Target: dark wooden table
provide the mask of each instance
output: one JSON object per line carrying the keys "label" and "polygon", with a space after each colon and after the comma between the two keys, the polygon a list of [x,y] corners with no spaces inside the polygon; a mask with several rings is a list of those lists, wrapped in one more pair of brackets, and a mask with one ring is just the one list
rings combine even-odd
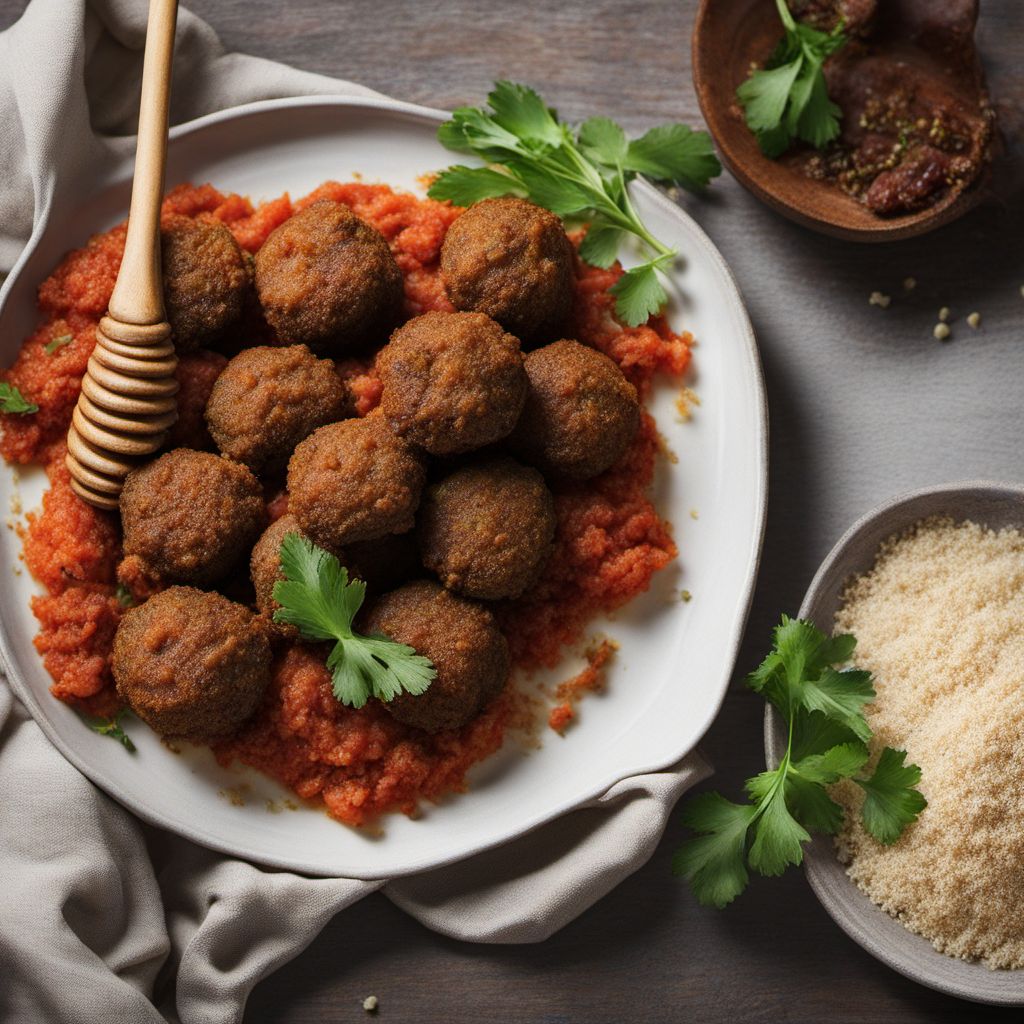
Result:
{"label": "dark wooden table", "polygon": [[[376,895],[338,916],[303,954],[255,989],[245,1019],[253,1024],[305,1024],[364,1020],[361,999],[372,992],[380,999],[379,1019],[399,1022],[574,1022],[592,1024],[639,1022],[807,1022],[1020,1021],[1021,1011],[999,1011],[942,997],[887,970],[844,936],[821,909],[799,871],[753,886],[725,913],[701,908],[670,872],[670,859],[682,831],[673,823],[650,862],[582,917],[540,946],[465,945],[433,934]],[[741,688],[742,673],[754,665],[781,610],[795,610],[817,563],[853,517],[894,489],[891,478],[850,480],[812,440],[821,430],[821,407],[789,336],[792,327],[777,298],[796,273],[786,254],[797,250],[806,264],[827,260],[828,301],[864,333],[880,323],[866,296],[917,272],[935,307],[948,301],[966,314],[965,278],[983,283],[990,345],[1020,337],[1023,221],[1019,185],[1012,172],[999,185],[1004,199],[932,238],[881,251],[827,241],[787,224],[755,203],[726,174],[706,202],[688,204],[732,263],[748,302],[764,358],[772,414],[772,498],[763,565],[748,632],[725,708],[701,746],[718,770],[712,784],[736,794],[743,778],[759,768],[762,702]],[[399,98],[442,107],[480,101],[498,76],[530,82],[569,119],[604,113],[637,131],[664,120],[700,121],[690,77],[689,36],[696,0],[535,0],[491,5],[460,0],[289,0],[192,0],[189,6],[216,28],[227,49],[248,52],[325,74],[356,80]],[[1018,0],[986,0],[981,35],[994,93],[1002,100],[1004,127],[1019,139],[1024,20]],[[907,486],[969,472],[915,453],[898,453]],[[969,469],[977,475],[1003,475],[1020,442],[1008,437],[995,456],[979,445]],[[0,0],[0,25],[10,24],[24,6],[23,0]],[[806,305],[792,310],[806,332],[821,309]],[[932,314],[918,310],[913,330],[930,336]],[[911,314],[892,311],[891,324],[908,325]]]}

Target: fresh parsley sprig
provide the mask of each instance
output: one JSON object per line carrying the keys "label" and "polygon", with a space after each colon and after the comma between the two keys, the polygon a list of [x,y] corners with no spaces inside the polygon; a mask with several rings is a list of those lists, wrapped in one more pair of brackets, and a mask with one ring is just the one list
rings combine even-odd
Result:
{"label": "fresh parsley sprig", "polygon": [[136,748],[133,742],[121,725],[121,720],[127,712],[127,708],[123,708],[111,718],[97,717],[86,717],[86,723],[91,730],[99,734],[110,737],[120,743],[129,753],[136,753]]}
{"label": "fresh parsley sprig", "polygon": [[335,696],[343,704],[360,709],[372,695],[386,703],[402,692],[417,695],[424,693],[437,674],[432,663],[409,646],[381,636],[364,636],[353,631],[352,623],[365,597],[365,583],[360,580],[349,581],[347,569],[331,554],[295,532],[286,534],[280,549],[281,568],[285,578],[274,585],[273,597],[281,606],[274,614],[275,621],[295,625],[306,639],[317,641],[336,641],[327,659]]}
{"label": "fresh parsley sprig", "polygon": [[844,778],[851,778],[866,792],[861,815],[864,829],[883,844],[893,844],[927,804],[916,787],[922,774],[917,766],[905,764],[906,753],[885,747],[870,777],[857,777],[869,758],[867,743],[872,734],[862,710],[875,696],[869,672],[853,669],[836,670],[835,665],[849,662],[857,641],[850,635],[828,637],[809,622],[784,617],[774,633],[774,648],[748,679],[748,685],[775,706],[789,728],[786,749],[777,767],[746,780],[745,788],[750,801],[739,805],[712,791],[691,799],[683,808],[683,824],[700,834],[684,843],[674,856],[673,872],[688,879],[699,901],[720,908],[731,902],[748,884],[750,868],[767,877],[781,874],[788,866],[802,863],[804,843],[810,840],[810,829],[834,835],[843,823],[843,809],[829,796],[826,787]]}
{"label": "fresh parsley sprig", "polygon": [[631,327],[642,323],[664,306],[667,297],[657,275],[671,265],[677,253],[654,237],[641,221],[626,187],[639,173],[659,182],[701,191],[721,170],[708,134],[676,123],[659,126],[630,141],[620,126],[607,118],[589,118],[575,132],[529,87],[500,80],[488,96],[489,108],[461,107],[438,129],[438,138],[447,148],[479,156],[492,166],[478,168],[456,165],[440,173],[429,190],[430,197],[466,206],[489,197],[515,195],[526,198],[564,218],[589,221],[590,228],[579,250],[582,258],[596,267],[609,268],[615,262],[623,235],[633,235],[648,249],[649,259],[624,274],[613,287],[617,315]]}
{"label": "fresh parsley sprig", "polygon": [[15,414],[30,414],[38,411],[38,405],[26,399],[17,387],[4,381],[0,383],[0,412]]}
{"label": "fresh parsley sprig", "polygon": [[785,30],[784,36],[762,70],[755,71],[737,88],[737,96],[744,109],[747,125],[755,135],[762,150],[769,158],[781,155],[796,138],[820,149],[839,134],[840,108],[830,100],[822,68],[826,59],[846,43],[841,20],[831,32],[823,32],[795,20],[785,0],[775,0],[779,15]]}

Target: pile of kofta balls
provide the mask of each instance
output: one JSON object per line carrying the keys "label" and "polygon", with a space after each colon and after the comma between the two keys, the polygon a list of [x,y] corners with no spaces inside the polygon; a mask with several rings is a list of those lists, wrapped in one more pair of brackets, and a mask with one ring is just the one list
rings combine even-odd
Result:
{"label": "pile of kofta balls", "polygon": [[[576,256],[558,217],[522,199],[481,200],[452,222],[440,258],[444,285],[456,312],[431,312],[401,323],[375,355],[382,391],[379,407],[363,418],[353,416],[349,391],[331,358],[367,354],[403,319],[403,278],[384,236],[337,201],[316,201],[275,229],[252,261],[222,225],[179,218],[164,227],[165,301],[179,351],[215,345],[235,328],[252,287],[278,344],[245,349],[229,361],[212,389],[204,415],[219,454],[179,447],[130,473],[121,500],[124,552],[149,577],[169,586],[125,613],[116,634],[112,666],[119,696],[160,735],[204,742],[229,735],[258,708],[270,679],[273,638],[298,638],[294,627],[273,623],[281,541],[293,531],[331,552],[368,586],[371,597],[356,626],[410,645],[433,662],[438,674],[424,695],[401,695],[384,706],[397,720],[432,733],[469,722],[505,685],[511,668],[508,647],[486,603],[519,597],[538,581],[553,544],[557,518],[547,480],[584,480],[604,471],[623,455],[639,427],[637,392],[609,357],[562,335],[570,319]],[[217,593],[249,557],[258,613]],[[288,512],[268,527],[263,483],[287,478]]]}

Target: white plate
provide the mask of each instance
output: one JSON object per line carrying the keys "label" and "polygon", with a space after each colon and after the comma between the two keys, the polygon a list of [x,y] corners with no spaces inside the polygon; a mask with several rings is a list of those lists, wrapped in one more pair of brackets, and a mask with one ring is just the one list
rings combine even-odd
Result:
{"label": "white plate", "polygon": [[[50,680],[31,644],[37,627],[28,605],[34,586],[25,573],[8,576],[0,589],[1,647],[14,688],[54,744],[89,778],[144,819],[225,852],[306,873],[364,878],[391,877],[451,862],[517,836],[592,798],[626,776],[667,768],[689,752],[712,722],[726,691],[752,591],[761,543],[766,498],[767,442],[766,406],[754,337],[735,284],[719,253],[690,217],[648,185],[638,184],[634,198],[653,233],[685,254],[673,281],[671,319],[700,339],[691,382],[702,402],[691,423],[681,424],[674,403],[678,385],[656,394],[653,411],[678,464],[661,466],[656,493],[659,510],[673,521],[681,554],[678,564],[657,574],[650,593],[633,602],[606,627],[622,648],[610,666],[607,695],[585,700],[580,721],[562,740],[548,731],[542,748],[526,756],[508,749],[473,770],[470,792],[426,807],[420,820],[391,815],[376,839],[341,825],[315,809],[269,813],[266,803],[287,795],[270,781],[250,770],[221,770],[205,749],[171,753],[139,722],[128,726],[139,752],[132,758],[117,744],[88,730],[72,710],[49,695]],[[265,101],[209,116],[172,130],[166,184],[205,182],[261,200],[287,191],[299,197],[327,179],[380,181],[416,192],[418,176],[450,164],[454,157],[434,139],[441,112],[390,101],[340,98]],[[87,171],[72,196],[61,197],[34,246],[24,253],[0,296],[0,360],[8,366],[37,319],[35,289],[65,251],[124,218],[128,206],[131,166],[128,161]],[[43,486],[42,472],[14,474],[6,466],[0,474],[0,502],[6,510],[16,485],[27,510],[37,505]],[[20,542],[12,530],[0,530],[0,567],[9,575],[19,563]],[[689,604],[677,599],[681,587],[694,594]],[[244,805],[225,798],[224,790],[244,797]]]}

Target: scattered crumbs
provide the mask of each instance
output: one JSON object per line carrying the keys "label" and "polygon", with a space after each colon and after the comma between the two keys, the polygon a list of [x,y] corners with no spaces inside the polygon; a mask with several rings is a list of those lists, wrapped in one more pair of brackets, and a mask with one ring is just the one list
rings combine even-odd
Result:
{"label": "scattered crumbs", "polygon": [[874,290],[870,295],[868,300],[870,305],[877,306],[883,308],[888,308],[891,302],[891,296]]}
{"label": "scattered crumbs", "polygon": [[657,434],[657,452],[661,455],[671,464],[678,464],[679,458],[677,454],[669,447],[667,441],[659,431]]}
{"label": "scattered crumbs", "polygon": [[971,328],[976,329],[980,326],[981,320],[981,316],[979,312],[972,312],[966,317],[966,321]]}
{"label": "scattered crumbs", "polygon": [[946,322],[950,319],[951,311],[949,307],[943,305],[938,312],[938,318],[940,322]]}
{"label": "scattered crumbs", "polygon": [[246,791],[250,788],[246,785],[242,785],[237,787],[230,787],[219,790],[218,795],[227,800],[232,806],[241,807],[246,805]]}
{"label": "scattered crumbs", "polygon": [[284,808],[290,811],[296,811],[300,810],[300,805],[290,798],[286,798],[281,802]]}
{"label": "scattered crumbs", "polygon": [[933,334],[936,339],[942,341],[947,340],[951,335],[951,330],[947,323],[941,322],[936,324],[933,330]]}
{"label": "scattered crumbs", "polygon": [[701,402],[699,397],[690,387],[683,387],[679,392],[675,401],[675,406],[680,417],[679,422],[687,422],[692,419],[693,409],[700,406]]}
{"label": "scattered crumbs", "polygon": [[273,799],[267,798],[265,801],[265,807],[268,812],[272,814],[276,814],[280,813],[283,806]]}
{"label": "scattered crumbs", "polygon": [[691,508],[689,512],[690,518],[694,520],[699,520],[699,515],[697,508]]}
{"label": "scattered crumbs", "polygon": [[378,1007],[379,1003],[378,997],[374,995],[370,995],[363,1000],[362,1005],[365,1012],[370,1013],[375,1013]]}
{"label": "scattered crumbs", "polygon": [[179,755],[181,754],[181,747],[174,742],[166,738],[161,738],[160,742],[167,750],[174,754]]}
{"label": "scattered crumbs", "polygon": [[692,594],[689,590],[683,589],[680,594],[681,600],[685,603],[689,603],[692,599]]}
{"label": "scattered crumbs", "polygon": [[587,650],[584,655],[588,664],[580,673],[558,685],[554,694],[559,703],[551,709],[548,720],[549,727],[560,735],[564,735],[566,729],[576,717],[575,704],[588,692],[600,692],[605,686],[604,666],[619,648],[619,643],[609,638],[603,638]]}
{"label": "scattered crumbs", "polygon": [[12,516],[20,516],[23,511],[23,507],[20,494],[16,489],[10,496],[9,511]]}
{"label": "scattered crumbs", "polygon": [[917,283],[916,279],[913,277],[906,277],[903,282],[903,286],[904,290],[908,291],[912,291],[916,287]]}

